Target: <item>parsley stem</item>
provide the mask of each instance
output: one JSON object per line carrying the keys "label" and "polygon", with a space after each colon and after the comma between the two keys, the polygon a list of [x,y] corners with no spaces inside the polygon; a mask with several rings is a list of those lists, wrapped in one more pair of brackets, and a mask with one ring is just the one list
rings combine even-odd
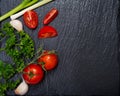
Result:
{"label": "parsley stem", "polygon": [[[43,48],[42,46],[41,46],[34,55],[35,55],[35,56],[32,61],[28,63],[28,65],[35,62],[35,61],[42,55],[38,56],[41,51],[42,54]],[[36,56],[37,56],[37,57],[36,58]]]}
{"label": "parsley stem", "polygon": [[16,46],[20,46],[20,44],[15,44]]}
{"label": "parsley stem", "polygon": [[0,52],[5,50],[5,48],[0,48]]}
{"label": "parsley stem", "polygon": [[7,36],[4,35],[0,40],[0,42]]}

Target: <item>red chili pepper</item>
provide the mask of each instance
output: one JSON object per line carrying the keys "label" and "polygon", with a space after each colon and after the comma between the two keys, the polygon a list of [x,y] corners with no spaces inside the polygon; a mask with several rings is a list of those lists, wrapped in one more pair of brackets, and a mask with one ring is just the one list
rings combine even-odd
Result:
{"label": "red chili pepper", "polygon": [[46,25],[53,21],[57,16],[58,14],[58,10],[56,8],[52,8],[45,16],[43,20],[43,24]]}
{"label": "red chili pepper", "polygon": [[54,37],[58,35],[57,31],[54,27],[50,26],[44,26],[39,30],[38,34],[38,38],[50,38]]}

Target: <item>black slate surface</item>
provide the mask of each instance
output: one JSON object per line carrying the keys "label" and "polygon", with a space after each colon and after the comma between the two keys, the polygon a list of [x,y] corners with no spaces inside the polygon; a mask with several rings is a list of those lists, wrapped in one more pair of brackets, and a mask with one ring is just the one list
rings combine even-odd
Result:
{"label": "black slate surface", "polygon": [[[30,30],[24,26],[25,31],[35,40],[36,48],[40,45],[42,41],[37,38],[37,34],[39,29],[43,26],[42,24],[42,20],[44,16],[51,8],[56,7],[59,11],[59,15],[50,25],[54,26],[58,30],[59,34],[58,37],[53,38],[44,40],[44,47],[47,49],[57,49],[59,56],[59,63],[56,69],[52,71],[47,73],[42,83],[38,84],[39,85],[30,86],[30,89],[27,95],[34,96],[48,96],[46,95],[53,96],[65,96],[69,95],[87,96],[99,95],[110,96],[119,96],[119,53],[119,34],[120,30],[119,21],[120,21],[118,12],[119,6],[119,0],[55,0],[55,1],[39,8],[35,9],[39,14],[39,27],[35,30]],[[20,0],[0,0],[0,11],[2,15],[13,8],[21,2]],[[5,56],[7,55],[3,51],[0,55],[0,59],[10,61],[10,58]],[[11,92],[7,92],[8,95],[14,95],[13,91],[9,91]],[[9,21],[11,19],[8,19],[1,23],[1,26],[5,22]],[[21,16],[19,20],[23,21]]]}

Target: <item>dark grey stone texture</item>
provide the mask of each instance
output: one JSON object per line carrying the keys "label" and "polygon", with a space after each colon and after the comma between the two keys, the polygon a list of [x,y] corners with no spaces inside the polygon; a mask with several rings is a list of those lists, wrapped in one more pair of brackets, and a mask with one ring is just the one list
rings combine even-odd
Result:
{"label": "dark grey stone texture", "polygon": [[[46,74],[44,80],[39,84],[30,86],[29,92],[26,94],[29,96],[67,96],[96,96],[100,95],[105,96],[119,96],[119,58],[119,34],[120,30],[119,21],[120,23],[119,14],[119,0],[55,0],[55,1],[39,8],[34,10],[39,13],[39,25],[36,30],[31,30],[24,26],[24,30],[34,39],[36,48],[43,42],[45,49],[56,49],[59,55],[59,63],[56,69]],[[42,20],[46,13],[55,6],[59,11],[59,15],[50,25],[55,27],[59,33],[58,37],[47,39],[43,41],[37,38],[38,31],[43,25]],[[21,0],[1,0],[0,5],[1,11],[1,15],[13,8],[21,2]],[[6,57],[4,52],[0,56],[1,59],[9,61],[9,57]],[[1,26],[5,22],[9,21],[11,19],[8,19],[1,23]],[[14,92],[8,92],[9,95],[14,95]],[[19,20],[23,21],[22,17],[20,17]]]}

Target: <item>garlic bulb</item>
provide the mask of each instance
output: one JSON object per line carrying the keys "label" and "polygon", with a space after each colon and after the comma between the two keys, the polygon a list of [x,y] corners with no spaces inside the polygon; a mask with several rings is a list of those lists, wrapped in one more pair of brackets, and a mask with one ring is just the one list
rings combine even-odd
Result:
{"label": "garlic bulb", "polygon": [[12,26],[18,31],[22,31],[23,30],[23,26],[21,21],[17,20],[11,20],[10,22],[11,26]]}
{"label": "garlic bulb", "polygon": [[28,85],[24,80],[23,78],[23,80],[14,91],[16,95],[25,95],[28,91]]}

